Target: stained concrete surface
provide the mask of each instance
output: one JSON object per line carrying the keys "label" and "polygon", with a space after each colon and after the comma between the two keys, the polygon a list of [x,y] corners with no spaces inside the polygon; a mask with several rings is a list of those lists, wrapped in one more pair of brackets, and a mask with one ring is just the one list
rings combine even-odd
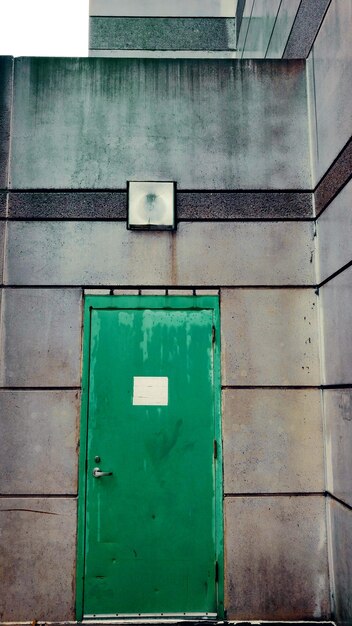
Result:
{"label": "stained concrete surface", "polygon": [[322,333],[325,355],[325,369],[323,377],[323,382],[328,385],[347,385],[352,384],[352,291],[351,283],[352,279],[352,268],[348,268],[323,286],[319,291],[321,302],[323,329]]}
{"label": "stained concrete surface", "polygon": [[4,460],[0,477],[0,491],[1,495],[54,494],[77,494],[77,455],[79,423],[80,395],[78,391],[9,391],[0,390],[0,419],[1,423],[0,456]]}
{"label": "stained concrete surface", "polygon": [[222,396],[223,417],[224,493],[257,493],[313,492],[324,491],[324,474],[323,437],[320,394],[319,390],[285,389],[225,389]]}
{"label": "stained concrete surface", "polygon": [[352,260],[352,242],[351,238],[352,226],[352,179],[328,206],[318,220],[318,239],[319,251],[318,282],[322,282]]}
{"label": "stained concrete surface", "polygon": [[0,222],[0,279],[3,284],[4,268],[4,261],[5,247],[4,249],[5,243],[5,238],[6,226],[4,221]]}
{"label": "stained concrete surface", "polygon": [[227,618],[231,620],[288,620],[325,619],[330,617],[330,609],[325,508],[324,496],[281,496],[279,497],[242,497],[225,499],[225,522],[226,534],[225,561],[226,565],[225,582],[225,605],[227,609]]}
{"label": "stained concrete surface", "polygon": [[0,384],[4,386],[25,387],[72,387],[80,385],[81,362],[81,290],[77,289],[66,290],[42,289],[28,289],[4,289],[2,300],[2,337],[0,359]]}
{"label": "stained concrete surface", "polygon": [[334,598],[333,602],[334,616],[337,623],[346,626],[351,623],[352,607],[352,597],[351,593],[352,583],[352,511],[336,501],[329,499],[328,505],[331,528],[332,548],[332,553],[334,589],[333,588]]}
{"label": "stained concrete surface", "polygon": [[278,385],[282,386],[295,385],[320,385],[319,352],[317,314],[317,300],[313,289],[281,289],[277,290],[263,289],[221,289],[222,370],[222,381],[224,385]]}
{"label": "stained concrete surface", "polygon": [[0,189],[6,188],[8,184],[8,167],[9,157],[10,135],[11,107],[12,105],[12,87],[13,65],[13,58],[8,56],[0,56]]}
{"label": "stained concrete surface", "polygon": [[223,285],[312,285],[315,279],[313,257],[314,250],[313,225],[307,222],[256,222],[234,223],[212,222],[208,223],[180,222],[176,233],[127,231],[125,223],[82,222],[70,221],[44,222],[8,222],[5,284],[16,285],[32,285],[139,286],[218,286],[220,280]]}
{"label": "stained concrete surface", "polygon": [[323,393],[326,442],[327,490],[352,508],[352,486],[351,482],[352,468],[352,389],[325,389]]}
{"label": "stained concrete surface", "polygon": [[63,59],[20,58],[15,60],[15,77],[11,180],[12,189],[124,189],[127,180],[176,180],[179,189],[252,189],[310,189],[310,176],[305,69],[304,61],[245,61],[187,59],[107,59],[97,58]]}
{"label": "stained concrete surface", "polygon": [[76,500],[64,498],[0,498],[0,522],[2,539],[0,549],[1,591],[0,598],[0,620],[18,623],[30,619],[44,621],[74,620],[76,519]]}

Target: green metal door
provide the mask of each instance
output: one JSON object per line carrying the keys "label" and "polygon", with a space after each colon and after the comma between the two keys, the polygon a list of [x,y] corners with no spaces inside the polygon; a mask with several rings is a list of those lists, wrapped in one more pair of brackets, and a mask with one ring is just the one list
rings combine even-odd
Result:
{"label": "green metal door", "polygon": [[[158,302],[170,304],[170,298],[148,298],[154,306],[146,306],[146,301],[140,298],[123,300],[124,306],[117,308],[116,299],[114,308],[90,307],[90,325],[86,454],[85,515],[83,580],[83,613],[85,617],[101,616],[218,615],[218,598],[217,481],[217,430],[214,363],[214,309],[200,309],[196,298],[181,298],[183,306],[177,308],[176,299],[171,298],[173,306],[168,308],[158,307]],[[128,307],[134,302],[138,307]]]}

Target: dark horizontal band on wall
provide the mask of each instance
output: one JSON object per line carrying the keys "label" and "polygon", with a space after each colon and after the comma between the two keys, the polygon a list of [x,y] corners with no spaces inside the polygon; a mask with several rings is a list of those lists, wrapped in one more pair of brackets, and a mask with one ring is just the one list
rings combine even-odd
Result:
{"label": "dark horizontal band on wall", "polygon": [[93,284],[22,284],[7,283],[9,284],[1,283],[0,289],[49,289],[53,290],[66,289],[92,289],[112,291],[120,289],[138,289],[142,290],[161,289],[204,290],[208,289],[235,290],[245,289],[262,290],[286,290],[290,289],[295,290],[314,290],[316,293],[316,285],[303,284],[301,285],[290,284],[278,285],[208,285],[187,285],[181,284],[167,285],[161,284],[153,285],[149,284],[145,285],[140,285],[122,284],[116,285],[103,284],[99,285]]}
{"label": "dark horizontal band on wall", "polygon": [[0,192],[0,218],[5,218],[6,216],[6,211],[7,193],[5,192]]}
{"label": "dark horizontal band on wall", "polygon": [[[178,220],[232,220],[251,219],[270,220],[291,219],[313,219],[313,195],[309,192],[262,191],[204,192],[179,192],[177,194],[177,214]],[[124,220],[127,216],[127,193],[123,191],[99,191],[31,192],[9,192],[8,213],[8,219],[32,219],[43,220],[47,219]],[[0,217],[6,216],[6,193],[2,192],[0,196]]]}
{"label": "dark horizontal band on wall", "polygon": [[[14,494],[14,493],[9,494],[5,493],[1,493],[0,498],[7,499],[12,499],[33,498],[38,499],[43,498],[48,499],[46,498],[55,499],[53,498],[64,499],[68,498],[71,499],[77,499],[78,494],[63,494],[59,493],[59,494],[52,493],[48,494],[44,493],[35,493],[31,494],[24,493],[26,494],[18,493]],[[13,510],[24,510],[22,509],[10,509]],[[3,511],[7,509],[1,509]],[[27,511],[30,512],[32,511]]]}
{"label": "dark horizontal band on wall", "polygon": [[283,58],[288,59],[307,58],[316,38],[331,0],[301,0],[299,8],[284,51]]}
{"label": "dark horizontal band on wall", "polygon": [[352,266],[352,261],[350,261],[341,267],[322,281],[321,283],[316,286],[318,290],[335,278],[348,269]]}
{"label": "dark horizontal band on wall", "polygon": [[325,497],[327,494],[323,491],[321,492],[262,492],[264,493],[258,492],[228,493],[224,493],[224,498],[246,498],[253,497],[257,498],[284,497]]}
{"label": "dark horizontal band on wall", "polygon": [[319,183],[314,192],[315,208],[315,212],[317,217],[322,213],[352,177],[352,136]]}
{"label": "dark horizontal band on wall", "polygon": [[214,18],[140,17],[90,17],[90,26],[89,47],[93,49],[150,50],[236,50],[236,18]]}
{"label": "dark horizontal band on wall", "polygon": [[239,390],[300,390],[319,390],[323,388],[319,385],[222,385],[221,388],[223,391],[230,390],[234,391]]}
{"label": "dark horizontal band on wall", "polygon": [[65,392],[72,391],[81,391],[81,387],[77,386],[71,387],[73,386],[69,386],[61,387],[63,386],[47,387],[43,386],[39,387],[27,386],[5,386],[0,388],[0,393],[8,391],[13,392],[22,392],[20,391],[28,392],[32,392],[30,391],[37,392],[37,391],[44,392],[52,391],[54,392],[61,391]]}

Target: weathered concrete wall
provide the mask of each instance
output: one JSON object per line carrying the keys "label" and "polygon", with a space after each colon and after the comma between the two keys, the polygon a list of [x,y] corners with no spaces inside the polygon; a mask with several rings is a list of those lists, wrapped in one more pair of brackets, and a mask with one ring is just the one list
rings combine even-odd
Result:
{"label": "weathered concrete wall", "polygon": [[352,541],[352,493],[350,477],[352,438],[352,411],[351,398],[352,344],[351,321],[352,298],[351,286],[352,268],[351,228],[352,188],[350,180],[352,173],[352,117],[350,104],[352,95],[351,50],[352,1],[340,2],[332,0],[308,61],[308,88],[311,116],[311,131],[315,201],[320,260],[317,281],[320,285],[319,295],[323,351],[323,395],[327,470],[326,483],[329,496],[328,509],[330,548],[330,577],[332,585],[333,614],[338,623],[350,623],[352,619],[351,589],[352,583],[350,556]]}
{"label": "weathered concrete wall", "polygon": [[0,190],[6,189],[8,185],[9,148],[10,146],[10,129],[12,104],[13,72],[13,57],[0,57]]}
{"label": "weathered concrete wall", "polygon": [[225,515],[227,534],[226,604],[230,615],[237,619],[247,619],[288,620],[329,617],[328,575],[327,568],[325,506],[323,497],[250,497],[226,498]]}
{"label": "weathered concrete wall", "polygon": [[258,62],[140,59],[19,59],[15,60],[14,121],[12,149],[11,186],[15,189],[126,189],[126,180],[141,179],[176,180],[180,189],[305,190],[310,188],[306,103],[306,87],[304,62]]}
{"label": "weathered concrete wall", "polygon": [[[141,62],[104,59],[60,60],[21,59],[16,61],[10,193],[3,192],[8,208],[4,254],[0,366],[0,404],[6,450],[18,451],[22,464],[13,461],[2,475],[0,522],[11,548],[2,555],[1,567],[7,567],[0,599],[0,619],[13,621],[25,619],[56,620],[74,618],[74,591],[78,434],[76,427],[80,388],[82,301],[85,291],[158,293],[169,287],[169,294],[219,290],[221,310],[222,372],[225,486],[226,610],[229,619],[300,619],[330,616],[324,502],[323,447],[319,389],[320,381],[314,243],[310,183],[304,62]],[[126,231],[126,180],[136,178],[169,178],[177,180],[179,220],[177,233]],[[41,469],[50,462],[50,470],[42,481]]]}
{"label": "weathered concrete wall", "polygon": [[215,285],[312,285],[314,275],[312,257],[314,247],[312,226],[309,222],[229,223],[207,223],[185,222],[179,225],[177,234],[163,233],[127,232],[125,223],[71,221],[49,222],[16,222],[8,223],[8,246],[6,252],[5,284],[18,285],[132,285],[137,284],[169,286]]}

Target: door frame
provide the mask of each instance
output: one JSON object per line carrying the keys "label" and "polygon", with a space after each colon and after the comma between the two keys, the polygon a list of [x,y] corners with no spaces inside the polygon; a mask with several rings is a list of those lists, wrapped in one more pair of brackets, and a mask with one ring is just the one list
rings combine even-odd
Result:
{"label": "door frame", "polygon": [[[90,355],[91,323],[91,313],[93,309],[159,309],[163,310],[172,309],[213,310],[214,339],[213,343],[214,401],[215,436],[217,444],[217,469],[215,479],[215,544],[217,568],[217,607],[218,619],[224,619],[224,588],[223,489],[222,433],[221,422],[221,383],[220,360],[220,321],[219,300],[218,296],[156,296],[140,295],[136,296],[90,295],[84,298],[83,329],[82,380],[80,438],[79,443],[78,486],[77,535],[76,592],[76,619],[80,622],[83,618],[83,605],[85,554],[86,502],[86,491],[87,475],[86,471],[87,453]],[[189,617],[185,616],[185,620],[189,621]]]}

